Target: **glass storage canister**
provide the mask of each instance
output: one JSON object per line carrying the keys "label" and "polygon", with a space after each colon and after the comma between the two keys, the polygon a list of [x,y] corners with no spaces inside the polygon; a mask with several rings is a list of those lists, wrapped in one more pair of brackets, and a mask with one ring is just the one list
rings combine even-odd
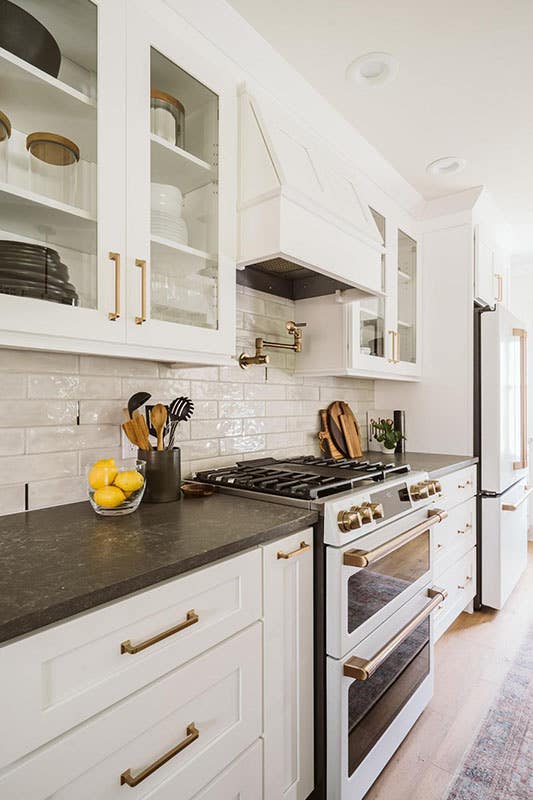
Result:
{"label": "glass storage canister", "polygon": [[0,180],[5,182],[7,179],[7,169],[8,159],[9,141],[11,134],[11,124],[9,118],[0,110]]}
{"label": "glass storage canister", "polygon": [[165,92],[155,89],[151,90],[150,106],[151,132],[156,135],[164,139],[173,145],[181,148],[185,148],[185,111],[181,102],[171,95]]}
{"label": "glass storage canister", "polygon": [[46,132],[37,132],[27,135],[26,146],[30,156],[30,189],[35,192],[70,205],[77,205],[76,199],[78,164],[80,157],[80,152],[78,146],[67,138],[57,134]]}

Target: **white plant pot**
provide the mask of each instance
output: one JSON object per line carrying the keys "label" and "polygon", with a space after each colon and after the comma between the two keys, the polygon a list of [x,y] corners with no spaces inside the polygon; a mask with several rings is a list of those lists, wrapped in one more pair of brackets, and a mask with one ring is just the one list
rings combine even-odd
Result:
{"label": "white plant pot", "polygon": [[395,453],[396,447],[390,448],[386,448],[382,443],[381,448],[382,453],[391,455]]}

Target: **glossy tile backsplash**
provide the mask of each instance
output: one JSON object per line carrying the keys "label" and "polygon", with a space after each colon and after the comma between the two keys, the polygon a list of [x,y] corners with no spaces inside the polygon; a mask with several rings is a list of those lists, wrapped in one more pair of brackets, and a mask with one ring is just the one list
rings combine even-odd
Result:
{"label": "glossy tile backsplash", "polygon": [[[318,410],[336,398],[348,401],[359,418],[365,438],[366,411],[374,407],[374,383],[366,380],[300,377],[293,374],[295,354],[274,351],[265,381],[265,368],[252,367],[246,372],[237,367],[174,368],[148,361],[0,349],[0,514],[85,500],[85,466],[100,457],[121,458],[120,427],[125,400],[137,390],[150,391],[155,401],[167,402],[177,395],[191,395],[196,407],[192,420],[180,426],[179,437],[185,475],[207,466],[222,466],[240,460],[271,455],[276,457],[317,452]],[[292,302],[238,286],[237,303],[237,354],[244,350],[253,354],[255,337],[260,334],[279,341],[288,341],[284,323],[295,316]]]}

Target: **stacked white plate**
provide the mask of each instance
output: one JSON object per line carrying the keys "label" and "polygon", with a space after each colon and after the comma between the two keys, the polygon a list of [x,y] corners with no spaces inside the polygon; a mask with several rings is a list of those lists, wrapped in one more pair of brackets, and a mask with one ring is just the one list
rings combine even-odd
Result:
{"label": "stacked white plate", "polygon": [[181,216],[183,199],[181,191],[176,186],[157,183],[151,183],[151,227],[152,235],[173,241],[181,244],[188,245],[188,232],[186,223]]}

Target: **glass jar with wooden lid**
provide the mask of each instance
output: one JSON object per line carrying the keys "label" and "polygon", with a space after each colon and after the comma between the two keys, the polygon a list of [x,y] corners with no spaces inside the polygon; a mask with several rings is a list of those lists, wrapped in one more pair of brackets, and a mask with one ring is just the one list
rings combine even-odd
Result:
{"label": "glass jar with wooden lid", "polygon": [[26,139],[26,147],[28,151],[30,160],[30,188],[33,192],[43,195],[70,205],[77,205],[77,182],[80,153],[78,146],[69,139],[58,134],[47,132],[35,132],[28,135]]}
{"label": "glass jar with wooden lid", "polygon": [[185,148],[185,111],[183,105],[178,99],[167,93],[156,89],[151,89],[150,105],[151,113],[151,132],[156,135],[164,139],[173,145],[181,148]]}

